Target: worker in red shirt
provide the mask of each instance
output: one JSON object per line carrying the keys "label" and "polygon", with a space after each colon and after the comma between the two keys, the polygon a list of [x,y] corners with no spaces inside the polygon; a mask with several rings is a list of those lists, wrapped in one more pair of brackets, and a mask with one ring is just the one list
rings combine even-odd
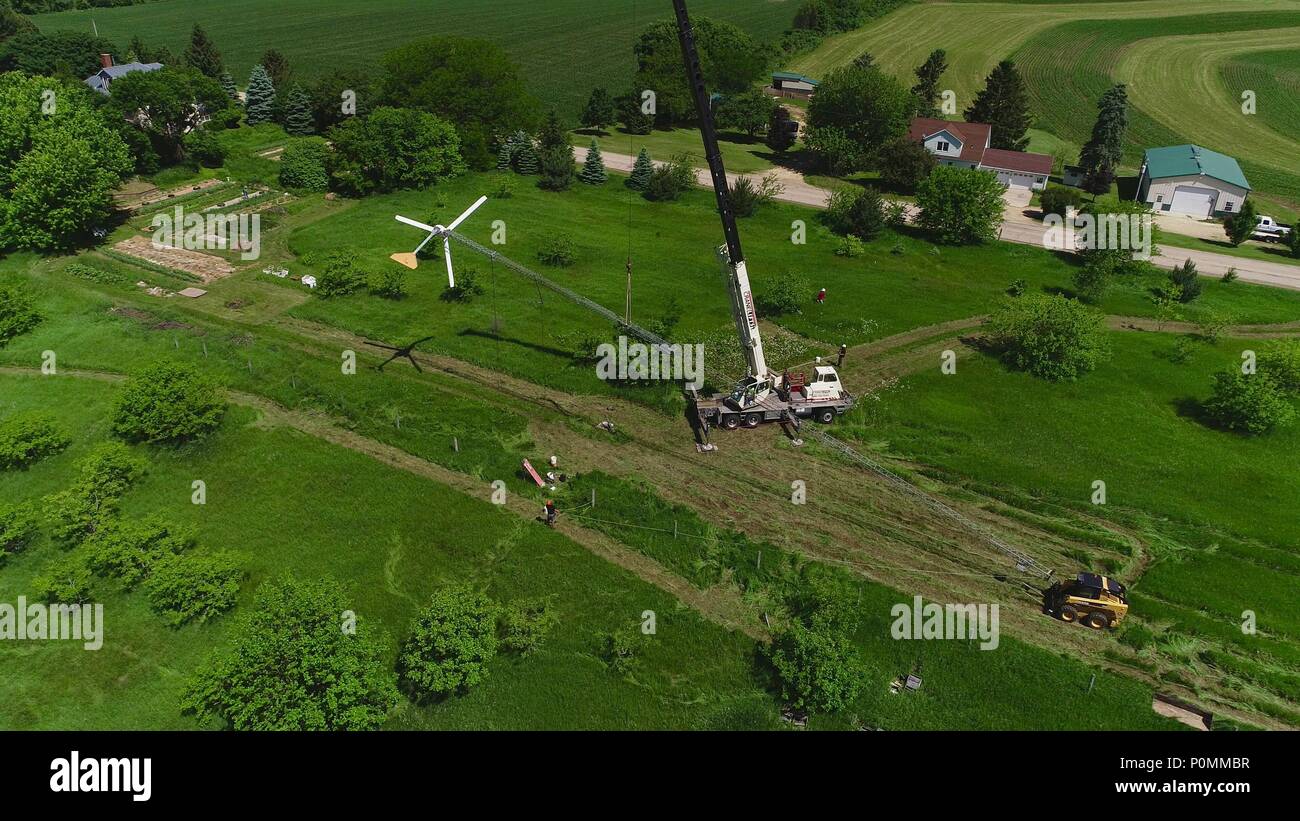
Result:
{"label": "worker in red shirt", "polygon": [[546,520],[546,524],[551,527],[554,527],[557,515],[555,504],[550,498],[546,500],[544,509]]}
{"label": "worker in red shirt", "polygon": [[821,288],[816,296],[816,300],[819,305],[824,304],[826,297],[826,288]]}

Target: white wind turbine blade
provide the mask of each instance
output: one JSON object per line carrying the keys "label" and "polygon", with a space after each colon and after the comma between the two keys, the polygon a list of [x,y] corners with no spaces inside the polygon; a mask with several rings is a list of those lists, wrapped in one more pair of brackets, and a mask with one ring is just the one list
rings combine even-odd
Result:
{"label": "white wind turbine blade", "polygon": [[480,207],[488,200],[488,196],[482,196],[453,222],[447,228],[448,231],[453,231],[475,211]]}
{"label": "white wind turbine blade", "polygon": [[421,229],[430,233],[437,233],[438,229],[434,227],[400,215],[396,215],[395,219],[400,222]]}
{"label": "white wind turbine blade", "polygon": [[449,238],[444,237],[444,253],[447,269],[449,284],[449,288],[455,288],[454,272],[453,272]]}

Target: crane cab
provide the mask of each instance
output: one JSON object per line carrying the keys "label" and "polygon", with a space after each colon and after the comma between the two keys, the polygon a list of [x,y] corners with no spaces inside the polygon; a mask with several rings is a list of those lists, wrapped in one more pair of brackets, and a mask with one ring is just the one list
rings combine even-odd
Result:
{"label": "crane cab", "polygon": [[812,379],[804,384],[801,391],[808,401],[839,400],[844,392],[839,376],[835,368],[831,366],[819,365],[814,368]]}

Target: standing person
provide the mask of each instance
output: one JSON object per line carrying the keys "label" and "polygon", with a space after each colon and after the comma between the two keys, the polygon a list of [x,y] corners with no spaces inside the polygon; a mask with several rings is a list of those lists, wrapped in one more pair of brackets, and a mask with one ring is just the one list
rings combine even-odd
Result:
{"label": "standing person", "polygon": [[847,351],[847,345],[842,343],[840,347],[837,362],[837,368],[842,367]]}
{"label": "standing person", "polygon": [[821,288],[818,293],[816,297],[816,302],[820,305],[824,304],[826,297],[826,288]]}
{"label": "standing person", "polygon": [[554,527],[557,516],[557,512],[553,500],[547,499],[544,508],[546,523],[549,527]]}

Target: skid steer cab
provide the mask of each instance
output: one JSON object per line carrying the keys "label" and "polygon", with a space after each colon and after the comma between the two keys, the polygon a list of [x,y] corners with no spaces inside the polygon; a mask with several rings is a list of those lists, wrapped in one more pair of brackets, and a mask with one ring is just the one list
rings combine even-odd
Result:
{"label": "skid steer cab", "polygon": [[1045,592],[1045,606],[1048,612],[1067,622],[1081,622],[1094,629],[1101,630],[1116,627],[1128,613],[1128,605],[1125,587],[1113,579],[1093,573],[1079,573],[1075,580],[1058,582]]}

